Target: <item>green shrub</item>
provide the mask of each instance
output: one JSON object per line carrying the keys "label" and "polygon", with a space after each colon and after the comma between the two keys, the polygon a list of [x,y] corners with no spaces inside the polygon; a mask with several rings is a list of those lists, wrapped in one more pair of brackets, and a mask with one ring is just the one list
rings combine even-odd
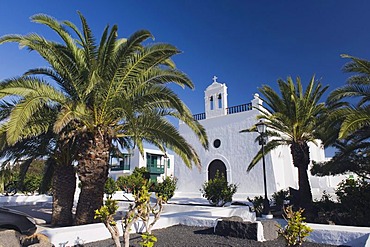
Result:
{"label": "green shrub", "polygon": [[176,189],[177,182],[177,178],[167,177],[166,177],[163,182],[155,184],[153,190],[156,194],[157,196],[162,198],[162,199],[165,203],[170,199],[172,198]]}
{"label": "green shrub", "polygon": [[335,222],[339,224],[340,221],[338,217],[341,214],[338,212],[339,206],[339,204],[333,201],[332,197],[325,191],[323,191],[323,194],[320,200],[315,200],[313,203],[314,209],[316,213],[317,216],[314,221],[316,223],[322,223],[326,224]]}
{"label": "green shrub", "polygon": [[331,211],[337,208],[338,207],[337,203],[335,203],[331,195],[329,195],[324,189],[323,194],[320,200],[315,200],[314,203],[315,207],[316,207],[322,211]]}
{"label": "green shrub", "polygon": [[362,179],[346,179],[339,184],[335,192],[337,196],[340,207],[339,209],[340,213],[339,215],[342,223],[350,225],[363,226],[370,226],[370,214],[369,210],[370,206],[370,184],[366,181]]}
{"label": "green shrub", "polygon": [[109,177],[106,182],[105,185],[104,189],[104,193],[107,194],[108,199],[111,199],[113,195],[118,189],[118,187],[114,179],[110,177]]}
{"label": "green shrub", "polygon": [[22,191],[22,192],[26,194],[30,193],[33,194],[38,190],[39,190],[41,184],[42,178],[42,176],[41,175],[27,174],[23,184]]}
{"label": "green shrub", "polygon": [[255,215],[259,217],[262,215],[263,209],[263,204],[264,198],[261,196],[256,196],[252,199],[248,197],[247,200],[253,204],[253,208],[250,209],[257,214]]}
{"label": "green shrub", "polygon": [[11,168],[10,165],[5,164],[1,164],[3,165],[0,165],[0,193],[4,193],[5,192],[5,188],[7,184],[14,181],[14,172]]}
{"label": "green shrub", "polygon": [[117,186],[122,190],[128,193],[131,193],[136,194],[140,190],[143,185],[147,185],[149,180],[148,175],[147,169],[144,167],[138,168],[136,167],[131,175],[119,177],[116,182]]}
{"label": "green shrub", "polygon": [[220,176],[218,172],[217,170],[217,172],[214,179],[209,180],[209,181],[204,183],[201,190],[202,194],[202,196],[206,198],[210,203],[212,205],[219,206],[223,206],[227,203],[232,201],[232,196],[236,193],[237,189],[237,185],[235,184],[228,184],[224,176]]}
{"label": "green shrub", "polygon": [[298,211],[294,212],[292,208],[292,206],[289,206],[284,209],[284,217],[287,222],[287,226],[283,227],[279,226],[278,234],[284,237],[284,238],[286,242],[287,246],[301,246],[307,236],[309,236],[310,232],[313,230],[304,223],[305,217],[301,216],[305,209],[299,209]]}
{"label": "green shrub", "polygon": [[154,235],[147,232],[146,232],[142,234],[141,233],[142,241],[139,242],[140,245],[144,247],[153,247],[155,242],[157,242],[157,238]]}
{"label": "green shrub", "polygon": [[284,201],[286,201],[290,199],[289,193],[289,189],[282,189],[282,190],[275,192],[272,195],[272,197],[275,203],[276,209],[279,210],[283,208],[284,206]]}

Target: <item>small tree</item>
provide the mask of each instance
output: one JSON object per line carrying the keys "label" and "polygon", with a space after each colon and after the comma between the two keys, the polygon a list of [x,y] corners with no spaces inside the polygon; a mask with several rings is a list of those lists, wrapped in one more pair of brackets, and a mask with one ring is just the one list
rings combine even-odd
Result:
{"label": "small tree", "polygon": [[[157,202],[153,205],[150,204],[150,197],[151,193],[149,192],[150,182],[145,168],[136,168],[132,175],[128,176],[121,180],[122,184],[120,185],[132,192],[135,199],[133,204],[130,204],[129,209],[123,220],[124,238],[125,247],[129,247],[129,235],[132,225],[140,219],[142,220],[146,230],[141,236],[143,241],[141,243],[142,246],[153,246],[157,239],[151,232],[154,225],[158,220],[163,210],[163,204],[167,202],[174,194],[176,187],[177,179],[175,178],[168,177],[161,183],[156,184],[153,186],[153,190],[156,194],[157,198]],[[152,215],[154,219],[150,223],[150,216]]]}
{"label": "small tree", "polygon": [[135,190],[135,193],[133,193],[134,199],[135,197],[134,204],[130,204],[129,209],[122,222],[124,230],[124,241],[125,247],[129,247],[129,236],[132,225],[140,219],[143,219],[145,225],[147,228],[146,216],[150,214],[150,208],[148,208],[148,205],[150,205],[150,194],[146,185],[147,184],[141,185],[141,189]]}
{"label": "small tree", "polygon": [[112,199],[113,194],[117,191],[118,187],[114,179],[110,177],[109,177],[106,182],[105,185],[104,189],[104,193],[106,194],[108,199]]}
{"label": "small tree", "polygon": [[310,232],[313,230],[304,223],[305,217],[301,216],[305,209],[299,209],[298,211],[294,212],[291,205],[287,207],[283,209],[285,214],[284,219],[288,222],[287,226],[283,227],[279,226],[278,234],[284,237],[285,240],[287,244],[287,246],[301,246],[307,236],[309,236]]}
{"label": "small tree", "polygon": [[116,223],[113,218],[118,208],[116,200],[111,200],[111,198],[107,199],[104,206],[103,206],[99,209],[95,211],[95,215],[94,218],[102,221],[110,233],[113,240],[114,240],[115,244],[116,247],[121,247],[121,244],[119,238],[119,231]]}
{"label": "small tree", "polygon": [[223,206],[227,203],[232,201],[232,196],[236,193],[237,189],[237,185],[235,184],[228,184],[228,183],[224,176],[220,176],[219,172],[217,171],[214,179],[211,179],[207,182],[205,182],[200,190],[202,192],[202,196],[206,198],[210,203],[212,205],[219,206]]}

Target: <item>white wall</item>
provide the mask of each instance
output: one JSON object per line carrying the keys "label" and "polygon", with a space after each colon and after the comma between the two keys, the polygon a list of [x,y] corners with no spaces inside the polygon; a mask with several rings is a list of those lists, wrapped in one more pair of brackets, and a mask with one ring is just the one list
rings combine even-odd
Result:
{"label": "white wall", "polygon": [[[175,171],[175,176],[178,177],[178,192],[197,193],[208,177],[208,167],[211,162],[216,159],[220,159],[226,165],[227,173],[227,178],[229,182],[238,184],[238,197],[246,199],[247,195],[259,195],[263,194],[263,181],[262,162],[259,162],[249,173],[247,170],[248,166],[252,159],[261,147],[254,141],[258,134],[256,133],[239,133],[241,130],[249,128],[256,123],[255,117],[258,113],[257,109],[249,111],[204,120],[200,121],[206,129],[210,144],[209,150],[204,150],[195,136],[184,123],[179,123],[179,131],[196,149],[201,159],[202,168],[199,170],[195,168],[191,169],[187,168],[180,158],[176,156],[175,160],[176,164]],[[276,190],[275,176],[269,176],[267,183],[268,194]],[[266,174],[273,174],[274,172],[271,163],[271,154],[266,154]],[[213,146],[213,142],[216,138],[221,140],[221,145],[218,149]]]}
{"label": "white wall", "polygon": [[[260,148],[259,144],[255,140],[259,133],[239,133],[241,130],[251,128],[257,121],[256,116],[260,114],[258,110],[252,109],[253,110],[227,115],[223,115],[215,116],[199,121],[205,127],[209,141],[209,151],[204,149],[190,129],[182,122],[179,123],[179,131],[196,150],[201,160],[202,167],[199,169],[195,168],[191,169],[187,168],[180,158],[176,156],[175,176],[179,179],[177,193],[184,194],[191,196],[201,196],[200,190],[204,182],[208,180],[208,167],[211,162],[216,159],[223,161],[227,170],[227,178],[230,183],[236,183],[239,187],[234,199],[245,199],[249,196],[252,197],[264,194],[262,160],[249,172],[246,171],[249,164]],[[291,187],[298,189],[298,170],[293,165],[289,146],[281,146],[265,155],[267,180],[267,191],[269,195],[279,190]],[[321,196],[323,188],[334,190],[329,186],[337,186],[330,182],[334,179],[326,177],[322,178],[310,176],[309,172],[310,181],[313,186],[313,192],[316,198]],[[320,142],[317,146],[311,143],[309,143],[311,160],[320,161],[325,161],[325,152]],[[218,149],[212,145],[215,139],[221,139],[221,145]],[[254,106],[258,106],[256,95],[252,101]]]}

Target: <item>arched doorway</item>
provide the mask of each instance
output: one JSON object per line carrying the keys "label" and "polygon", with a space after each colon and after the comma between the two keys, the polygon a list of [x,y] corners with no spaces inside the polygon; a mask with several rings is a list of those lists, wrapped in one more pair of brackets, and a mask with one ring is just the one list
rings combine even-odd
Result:
{"label": "arched doorway", "polygon": [[213,179],[214,179],[217,171],[219,172],[219,175],[223,175],[227,181],[226,167],[224,163],[220,160],[216,159],[211,162],[208,168],[208,180]]}

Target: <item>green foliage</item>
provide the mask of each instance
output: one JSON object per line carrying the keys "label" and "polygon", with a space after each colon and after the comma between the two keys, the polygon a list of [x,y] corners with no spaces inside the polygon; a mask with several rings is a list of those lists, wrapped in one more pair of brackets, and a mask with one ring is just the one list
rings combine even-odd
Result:
{"label": "green foliage", "polygon": [[220,176],[218,171],[217,171],[214,179],[209,180],[209,181],[204,183],[201,190],[202,194],[202,196],[206,198],[211,204],[212,205],[219,206],[223,206],[227,203],[232,201],[232,196],[236,193],[237,189],[237,185],[235,184],[228,184],[228,183],[224,176]]}
{"label": "green foliage", "polygon": [[114,219],[114,215],[116,214],[118,208],[117,201],[115,200],[107,199],[104,206],[101,206],[101,208],[96,210],[95,211],[94,219],[98,219],[102,222],[103,222],[106,227],[110,233],[113,240],[114,240],[115,244],[116,247],[120,247],[121,246],[119,238],[119,234],[118,227]]}
{"label": "green foliage", "polygon": [[[314,142],[317,138],[317,130],[320,126],[320,116],[325,113],[325,104],[319,102],[322,96],[328,88],[328,86],[324,86],[312,76],[306,88],[303,87],[300,77],[297,77],[295,83],[292,77],[288,77],[286,81],[279,79],[277,92],[270,85],[263,85],[259,90],[262,96],[261,98],[266,105],[266,109],[260,109],[261,114],[258,118],[263,118],[267,127],[267,136],[274,138],[269,138],[264,148],[265,154],[278,147],[284,145],[290,146],[297,143],[305,143]],[[262,151],[260,150],[248,166],[249,171],[262,159]],[[248,130],[243,130],[240,132],[250,132],[256,130],[252,128]],[[292,153],[293,163],[296,154]],[[293,164],[299,168],[301,164]],[[306,164],[302,164],[304,168]]]}
{"label": "green foliage", "polygon": [[287,227],[286,225],[283,229],[280,225],[278,232],[279,235],[283,236],[286,242],[287,246],[301,246],[307,236],[309,236],[310,232],[313,230],[304,223],[305,217],[302,216],[304,209],[299,209],[298,211],[294,212],[292,208],[292,206],[289,206],[284,209],[285,216],[284,217],[287,222]]}
{"label": "green foliage", "polygon": [[177,178],[167,177],[166,177],[163,182],[159,183],[154,186],[154,192],[156,193],[157,197],[161,197],[162,199],[165,203],[170,199],[172,198],[176,189],[177,182]]}
{"label": "green foliage", "polygon": [[14,181],[14,179],[16,176],[15,177],[14,172],[9,165],[2,165],[0,171],[0,193],[4,193],[5,191],[6,186],[9,185],[10,182]]}
{"label": "green foliage", "polygon": [[[256,117],[259,119],[264,119],[267,129],[267,142],[263,149],[261,148],[251,161],[247,169],[249,171],[259,163],[263,156],[280,146],[289,146],[291,152],[293,164],[297,169],[298,175],[305,174],[310,163],[308,142],[317,143],[317,139],[320,138],[318,130],[322,129],[322,117],[327,112],[325,104],[320,102],[322,96],[328,88],[328,86],[324,86],[312,76],[305,89],[299,77],[297,77],[295,83],[292,77],[288,77],[286,81],[278,79],[278,91],[266,84],[259,88],[260,94],[265,106],[259,110],[261,114]],[[312,201],[312,194],[310,188],[309,181],[307,176],[299,176],[300,184],[299,193],[300,195],[299,206],[308,208]],[[240,132],[254,132],[256,128],[255,125],[251,128]]]}
{"label": "green foliage", "polygon": [[334,222],[340,223],[339,215],[340,217],[339,208],[339,203],[334,202],[331,196],[325,191],[324,191],[322,196],[320,200],[315,200],[313,204],[317,216],[314,221],[316,223],[322,223],[326,224]]}
{"label": "green foliage", "polygon": [[321,162],[314,162],[310,172],[314,175],[320,176],[335,175],[340,174],[355,173],[358,177],[369,179],[370,177],[370,146],[364,148],[364,145],[369,145],[361,141],[363,135],[361,131],[358,135],[353,135],[345,140],[336,142],[335,146],[338,150],[335,154],[329,161]]}
{"label": "green foliage", "polygon": [[314,208],[317,216],[314,221],[316,223],[325,223],[342,225],[363,226],[370,226],[370,214],[368,209],[370,208],[370,184],[366,180],[360,179],[347,179],[339,183],[336,190],[337,202],[333,201],[330,195],[325,192],[320,200],[314,202]]}
{"label": "green foliage", "polygon": [[[117,25],[106,27],[101,37],[96,37],[92,32],[85,17],[79,12],[81,25],[76,25],[68,21],[60,21],[51,16],[40,14],[31,16],[32,21],[42,24],[56,32],[59,42],[48,39],[39,34],[23,35],[5,35],[0,38],[0,44],[11,42],[17,43],[39,54],[48,64],[47,68],[27,69],[27,74],[4,81],[0,90],[3,99],[14,99],[14,106],[10,109],[11,113],[2,126],[6,133],[6,141],[12,145],[25,137],[37,137],[49,130],[59,137],[65,134],[66,141],[74,140],[78,142],[77,148],[67,150],[74,151],[79,155],[73,157],[80,163],[76,168],[82,182],[81,195],[86,195],[87,199],[80,200],[76,216],[76,223],[90,223],[93,219],[93,211],[88,209],[100,207],[99,200],[89,201],[90,189],[106,180],[106,171],[108,159],[104,157],[113,141],[117,141],[123,148],[131,148],[133,142],[143,154],[143,143],[148,142],[163,150],[169,147],[181,158],[188,167],[200,166],[200,158],[193,148],[166,117],[170,116],[179,119],[187,125],[198,138],[204,148],[209,148],[205,129],[193,116],[189,109],[168,84],[175,84],[182,87],[195,88],[188,75],[177,69],[172,57],[181,52],[172,44],[147,42],[154,37],[148,30],[139,30],[126,38],[119,38]],[[92,169],[96,164],[86,156],[91,154],[101,159],[100,163],[104,169]],[[101,145],[88,145],[85,139],[92,137]],[[101,185],[96,191],[99,198],[105,192]],[[53,112],[46,118],[44,112]],[[132,188],[134,193],[139,188]],[[56,149],[62,148],[57,144]],[[84,179],[88,176],[93,179]]]}
{"label": "green foliage", "polygon": [[41,184],[42,178],[42,174],[37,174],[39,175],[33,174],[27,174],[22,187],[21,189],[23,193],[29,193],[34,194],[35,192],[35,191],[39,190]]}
{"label": "green foliage", "polygon": [[18,181],[16,180],[11,180],[11,181],[7,183],[4,187],[4,191],[6,196],[13,195],[15,195],[18,191]]}
{"label": "green foliage", "polygon": [[25,177],[23,183],[21,183],[21,177],[18,178],[19,182],[20,180],[19,186],[21,186],[19,189],[24,193],[29,193],[33,194],[37,191],[39,191],[43,177],[45,166],[45,161],[43,160],[33,160],[28,169]]}
{"label": "green foliage", "polygon": [[[27,168],[27,172],[23,178],[21,170],[21,165],[17,164],[11,167],[7,166],[0,171],[0,180],[2,175],[4,176],[3,181],[4,179],[4,189],[7,194],[17,193],[15,192],[20,191],[26,194],[34,194],[37,190],[39,192],[42,181],[44,172],[45,164],[44,160],[33,160]],[[1,179],[0,181],[0,185],[1,183]],[[0,190],[1,188],[1,184],[0,186]]]}
{"label": "green foliage", "polygon": [[[150,203],[150,198],[151,194],[148,188],[148,179],[145,178],[144,185],[142,179],[131,180],[139,183],[137,184],[132,184],[132,187],[135,188],[135,193],[133,195],[135,199],[133,204],[130,204],[129,209],[125,216],[123,221],[124,229],[124,238],[125,244],[129,242],[129,232],[133,224],[139,219],[141,219],[144,225],[147,232],[142,235],[143,242],[139,243],[143,246],[153,246],[157,239],[154,235],[151,234],[151,230],[153,226],[158,220],[163,209],[164,199],[169,199],[173,194],[173,192],[176,187],[176,179],[172,179],[170,178],[164,182],[156,185],[158,189],[157,196],[158,194],[157,201],[154,205]],[[146,170],[142,169],[131,175],[136,178],[141,177]]]}
{"label": "green foliage", "polygon": [[141,233],[142,240],[139,244],[144,247],[153,247],[155,242],[157,242],[157,238],[154,235],[147,232],[146,232],[142,234]]}
{"label": "green foliage", "polygon": [[100,209],[95,210],[95,214],[94,218],[97,219],[101,220],[104,223],[106,223],[113,226],[114,225],[116,225],[116,223],[113,218],[114,215],[116,214],[117,210],[119,207],[116,200],[107,199],[105,202],[105,204],[103,207],[102,205]]}
{"label": "green foliage", "polygon": [[133,193],[134,195],[138,193],[141,189],[143,185],[147,185],[149,181],[148,178],[147,173],[148,175],[147,169],[144,167],[138,168],[136,167],[131,175],[119,177],[116,182],[117,186],[122,190],[128,193]]}
{"label": "green foliage", "polygon": [[256,213],[256,216],[260,216],[262,215],[263,207],[263,203],[264,199],[263,196],[256,196],[252,199],[248,197],[247,200],[253,204],[253,206],[252,211]]}
{"label": "green foliage", "polygon": [[[138,188],[133,195],[135,199],[134,204],[129,204],[129,209],[125,216],[123,220],[124,230],[124,239],[125,243],[129,243],[129,233],[133,224],[139,219],[141,219],[146,227],[146,229],[148,232],[150,231],[149,226],[149,218],[150,214],[153,210],[151,209],[150,202],[150,194],[148,188],[144,183],[139,189],[139,184],[134,186]],[[146,243],[148,241],[142,241]],[[146,237],[144,235],[143,239]]]}
{"label": "green foliage", "polygon": [[107,194],[108,198],[111,199],[114,193],[117,191],[118,187],[116,184],[115,180],[113,178],[109,177],[106,182],[105,185],[104,189],[104,193]]}
{"label": "green foliage", "polygon": [[322,210],[327,211],[333,210],[335,206],[335,202],[333,200],[331,195],[329,195],[324,189],[323,194],[320,200],[315,201],[315,203],[320,204]]}
{"label": "green foliage", "polygon": [[353,134],[357,134],[359,133],[364,137],[361,141],[367,146],[369,145],[367,141],[363,141],[369,138],[369,130],[370,110],[368,106],[369,98],[369,85],[370,65],[369,61],[359,58],[344,54],[341,56],[350,60],[343,68],[344,72],[354,73],[348,79],[345,85],[336,89],[330,93],[327,100],[327,104],[333,106],[334,109],[331,112],[335,119],[340,119],[339,139],[346,138]]}
{"label": "green foliage", "polygon": [[347,224],[361,226],[369,226],[370,218],[370,214],[369,210],[370,206],[370,185],[367,181],[360,179],[346,179],[339,184],[336,190],[337,199],[340,204],[340,209],[342,221]]}
{"label": "green foliage", "polygon": [[360,190],[364,189],[361,187],[367,187],[369,183],[364,180],[355,179],[351,179],[349,178],[339,183],[335,193],[338,197],[339,202],[344,203],[346,203],[350,196],[354,195],[355,196],[359,196],[359,195],[362,191]]}
{"label": "green foliage", "polygon": [[275,203],[276,207],[278,210],[282,209],[284,205],[284,201],[286,201],[290,199],[289,193],[289,189],[283,189],[279,191],[273,193],[272,197]]}

